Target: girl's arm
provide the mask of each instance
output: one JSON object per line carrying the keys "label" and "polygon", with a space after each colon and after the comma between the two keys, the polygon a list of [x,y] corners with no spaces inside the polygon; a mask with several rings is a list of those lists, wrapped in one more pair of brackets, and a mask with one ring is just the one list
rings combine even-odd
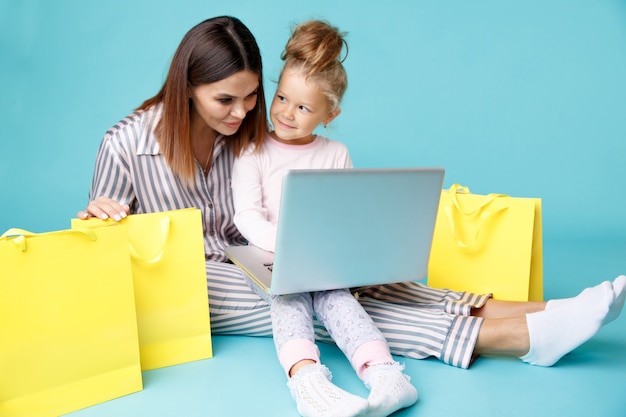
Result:
{"label": "girl's arm", "polygon": [[235,212],[234,222],[241,233],[250,243],[265,250],[274,252],[276,237],[276,224],[268,221],[268,211],[263,205],[263,182],[260,168],[253,153],[246,153],[240,157],[235,159],[232,178],[232,187]]}

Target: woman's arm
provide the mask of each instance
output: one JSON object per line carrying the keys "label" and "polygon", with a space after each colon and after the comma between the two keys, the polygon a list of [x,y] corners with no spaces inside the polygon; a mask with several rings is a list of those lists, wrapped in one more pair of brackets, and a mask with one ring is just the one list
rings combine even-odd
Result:
{"label": "woman's arm", "polygon": [[103,139],[97,154],[93,179],[89,195],[90,200],[86,209],[77,213],[79,218],[84,219],[91,217],[97,217],[103,219],[109,218],[118,221],[130,214],[130,205],[135,198],[130,173],[130,160],[127,156],[129,150],[124,148],[124,142],[115,139],[113,135],[107,133]]}
{"label": "woman's arm", "polygon": [[111,218],[111,219],[118,221],[125,217],[129,214],[130,210],[129,206],[125,204],[123,205],[107,197],[98,197],[97,199],[90,201],[85,211],[78,212],[78,218],[82,219],[86,219],[90,217],[97,217],[103,219]]}

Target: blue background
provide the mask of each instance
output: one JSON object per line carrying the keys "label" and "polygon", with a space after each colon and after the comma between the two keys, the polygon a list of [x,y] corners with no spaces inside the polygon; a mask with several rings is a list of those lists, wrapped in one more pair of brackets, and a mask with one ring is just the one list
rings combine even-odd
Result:
{"label": "blue background", "polygon": [[346,63],[350,83],[343,105],[343,112],[323,134],[347,143],[357,167],[442,165],[447,171],[445,186],[460,182],[476,193],[494,192],[543,198],[544,238],[590,236],[605,238],[626,235],[626,198],[623,192],[626,172],[626,2],[617,0],[441,1],[397,0],[392,2],[332,1],[317,2],[236,0],[226,2],[183,0],[174,2],[136,1],[4,1],[0,3],[0,231],[16,226],[38,232],[68,227],[70,218],[86,206],[96,149],[105,131],[160,88],[176,45],[189,28],[203,19],[220,14],[232,14],[242,19],[258,38],[265,64],[266,88],[271,95],[281,63],[279,56],[293,24],[309,18],[324,18],[348,32],[349,54]]}
{"label": "blue background", "polygon": [[[357,167],[440,166],[447,168],[445,187],[461,182],[477,193],[496,193],[543,198],[545,298],[572,296],[588,286],[626,271],[626,163],[626,0],[530,0],[524,1],[402,0],[375,2],[338,0],[313,2],[241,0],[124,1],[120,0],[0,0],[0,233],[13,226],[40,232],[69,227],[70,218],[85,207],[97,147],[105,131],[160,88],[176,45],[189,28],[208,17],[229,13],[242,19],[256,35],[264,57],[267,93],[271,95],[281,64],[279,56],[292,24],[311,18],[324,18],[348,32],[349,54],[346,62],[350,83],[341,114],[323,134],[347,143]],[[523,365],[519,360],[479,358],[468,372],[433,360],[403,360],[421,395],[417,405],[397,415],[426,417],[461,413],[467,416],[625,416],[624,382],[626,375],[626,320],[622,317],[550,369]],[[76,412],[75,416],[190,416],[295,415],[295,406],[288,393],[270,338],[215,336],[215,358],[144,373],[144,391]],[[333,370],[337,384],[363,396],[368,393],[334,345],[320,345],[324,362]]]}

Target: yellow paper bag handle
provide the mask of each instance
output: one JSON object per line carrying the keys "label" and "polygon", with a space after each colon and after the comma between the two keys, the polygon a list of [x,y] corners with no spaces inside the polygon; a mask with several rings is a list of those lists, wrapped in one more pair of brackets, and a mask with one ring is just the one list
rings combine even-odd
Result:
{"label": "yellow paper bag handle", "polygon": [[[158,247],[155,254],[152,255],[142,254],[138,248],[139,245],[134,245],[131,238],[129,242],[129,248],[130,256],[135,260],[145,264],[154,264],[160,261],[163,256],[165,245],[169,237],[171,220],[170,216],[165,215],[160,218],[160,233]],[[90,224],[89,229],[101,226],[114,226],[118,224],[122,224],[128,220],[128,218],[123,219],[120,221],[115,221],[109,218],[105,220],[94,218],[86,220],[80,220],[76,219],[76,223],[71,223],[77,225],[81,222],[86,222],[86,224]]]}
{"label": "yellow paper bag handle", "polygon": [[[4,239],[13,243],[18,246],[21,251],[25,252],[27,248],[26,245],[26,237],[31,236],[36,236],[39,234],[22,229],[16,228],[12,228],[3,233],[0,239]],[[97,237],[94,231],[88,228],[79,228],[73,229],[45,233],[48,234],[75,233],[79,233],[85,236],[92,241],[96,241]]]}
{"label": "yellow paper bag handle", "polygon": [[[444,211],[448,220],[452,234],[455,238],[457,245],[463,248],[470,249],[477,249],[479,246],[479,239],[487,221],[501,211],[508,209],[508,204],[496,207],[494,203],[497,199],[509,198],[509,195],[492,193],[487,195],[483,202],[476,207],[469,209],[463,207],[458,198],[458,193],[470,193],[469,187],[453,184],[449,190],[451,197],[451,203],[444,207]],[[467,222],[468,217],[472,220],[475,225],[474,231],[468,238],[462,234],[456,225]]]}
{"label": "yellow paper bag handle", "polygon": [[170,224],[171,220],[169,216],[164,216],[160,222],[161,239],[159,243],[159,248],[157,252],[154,256],[150,257],[144,256],[139,253],[132,243],[130,243],[130,253],[133,258],[144,263],[153,264],[159,262],[163,255],[164,251],[165,245],[168,239],[170,230]]}

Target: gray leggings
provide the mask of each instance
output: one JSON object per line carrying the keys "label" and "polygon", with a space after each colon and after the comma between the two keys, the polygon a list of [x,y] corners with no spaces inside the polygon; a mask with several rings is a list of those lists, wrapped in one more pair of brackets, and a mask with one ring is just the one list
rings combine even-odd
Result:
{"label": "gray leggings", "polygon": [[367,313],[351,293],[346,289],[273,296],[271,302],[271,312],[273,323],[273,336],[277,352],[280,353],[286,342],[295,339],[305,339],[315,343],[313,312],[331,337],[347,358],[351,359],[357,348],[367,341],[379,341],[386,342],[384,337]]}
{"label": "gray leggings", "polygon": [[[462,368],[468,368],[474,356],[473,351],[482,322],[481,318],[470,315],[471,309],[483,306],[490,295],[479,295],[431,288],[420,283],[409,282],[352,289],[359,302],[385,338],[393,354],[418,359],[434,357],[445,363]],[[269,302],[253,290],[243,272],[232,264],[208,261],[206,266],[212,333],[226,335],[272,336],[272,322]],[[320,341],[332,343],[333,339],[320,321],[314,320],[315,338]]]}

